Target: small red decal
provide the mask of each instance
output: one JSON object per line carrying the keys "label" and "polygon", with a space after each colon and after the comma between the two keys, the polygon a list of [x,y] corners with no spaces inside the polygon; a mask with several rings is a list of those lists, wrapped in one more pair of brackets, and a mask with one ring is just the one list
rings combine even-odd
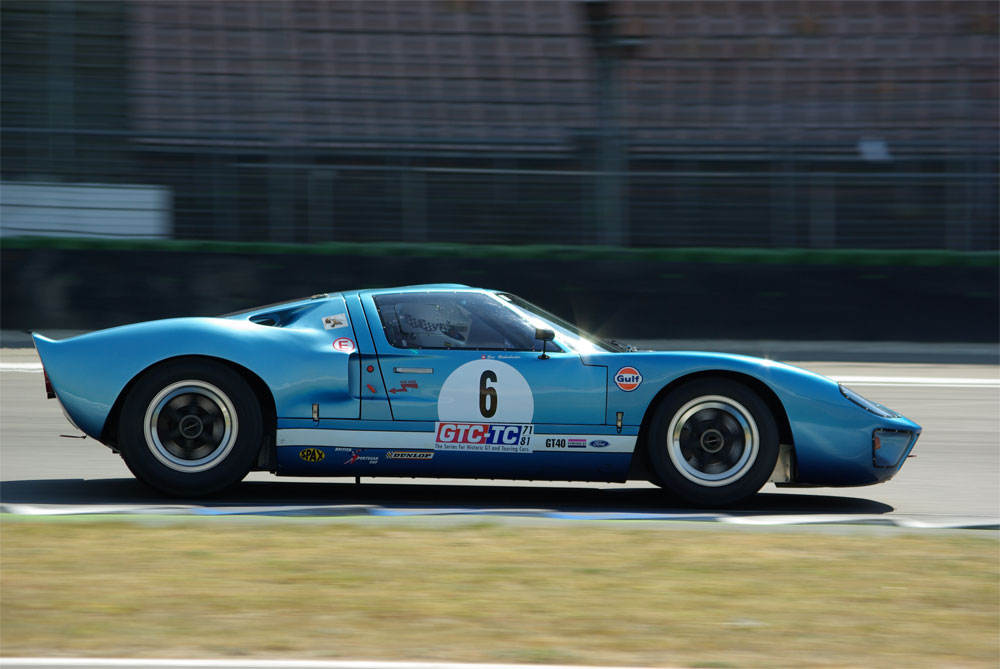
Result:
{"label": "small red decal", "polygon": [[349,338],[341,337],[333,341],[333,348],[338,351],[346,353],[353,353],[356,349],[354,341]]}
{"label": "small red decal", "polygon": [[398,392],[407,392],[407,388],[414,389],[418,389],[418,383],[415,381],[403,381],[400,388],[393,388],[388,391],[394,395]]}
{"label": "small red decal", "polygon": [[375,388],[370,384],[366,384],[367,388],[371,391],[369,392],[375,393],[377,392]]}

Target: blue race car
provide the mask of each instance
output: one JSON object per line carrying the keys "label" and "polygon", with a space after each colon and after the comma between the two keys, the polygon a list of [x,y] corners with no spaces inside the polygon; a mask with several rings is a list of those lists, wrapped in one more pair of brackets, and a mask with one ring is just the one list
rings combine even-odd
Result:
{"label": "blue race car", "polygon": [[34,334],[50,398],[58,398],[74,426],[120,453],[136,477],[158,491],[177,496],[209,496],[238,482],[252,469],[292,476],[436,477],[621,482],[632,479],[650,480],[695,505],[727,505],[749,497],[767,483],[808,486],[860,486],[888,480],[898,471],[921,433],[919,425],[822,376],[771,360],[704,352],[642,352],[598,338],[512,294],[448,284],[330,293],[216,318],[178,318],[124,326],[57,341]]}

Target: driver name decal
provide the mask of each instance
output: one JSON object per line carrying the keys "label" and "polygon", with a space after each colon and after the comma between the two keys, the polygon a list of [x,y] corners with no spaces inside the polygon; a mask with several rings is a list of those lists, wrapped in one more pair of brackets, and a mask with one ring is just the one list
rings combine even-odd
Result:
{"label": "driver name decal", "polygon": [[516,453],[531,453],[531,438],[534,426],[525,424],[469,423],[439,422],[436,424],[435,441],[435,449],[440,450]]}

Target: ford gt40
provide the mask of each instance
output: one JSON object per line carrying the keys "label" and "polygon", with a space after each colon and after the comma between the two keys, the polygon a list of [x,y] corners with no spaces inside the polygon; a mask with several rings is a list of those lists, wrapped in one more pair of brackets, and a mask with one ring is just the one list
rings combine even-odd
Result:
{"label": "ford gt40", "polygon": [[751,496],[768,482],[792,486],[858,486],[887,481],[899,470],[921,433],[918,424],[821,375],[771,360],[717,353],[672,351],[642,352],[592,335],[513,294],[442,284],[324,294],[220,317],[158,320],[99,331],[58,341],[34,334],[49,397],[58,399],[73,426],[119,453],[137,478],[163,494],[207,497],[233,485],[254,469],[287,476],[472,478],[618,482],[649,479],[692,505],[729,505]]}

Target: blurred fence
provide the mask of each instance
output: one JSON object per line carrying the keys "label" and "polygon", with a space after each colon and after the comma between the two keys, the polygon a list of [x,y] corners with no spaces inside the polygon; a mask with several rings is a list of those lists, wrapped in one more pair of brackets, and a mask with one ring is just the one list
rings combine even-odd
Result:
{"label": "blurred fence", "polygon": [[4,181],[121,184],[164,187],[172,192],[174,238],[296,242],[386,240],[704,246],[998,249],[997,5],[990,2],[515,2],[223,2],[135,0],[131,3],[9,0],[0,5],[3,77],[0,164]]}
{"label": "blurred fence", "polygon": [[78,183],[70,185],[59,183],[0,182],[0,220],[0,236],[88,236],[110,238],[164,239],[170,238],[170,224],[171,206],[169,194],[165,188],[127,185],[106,186]]}

